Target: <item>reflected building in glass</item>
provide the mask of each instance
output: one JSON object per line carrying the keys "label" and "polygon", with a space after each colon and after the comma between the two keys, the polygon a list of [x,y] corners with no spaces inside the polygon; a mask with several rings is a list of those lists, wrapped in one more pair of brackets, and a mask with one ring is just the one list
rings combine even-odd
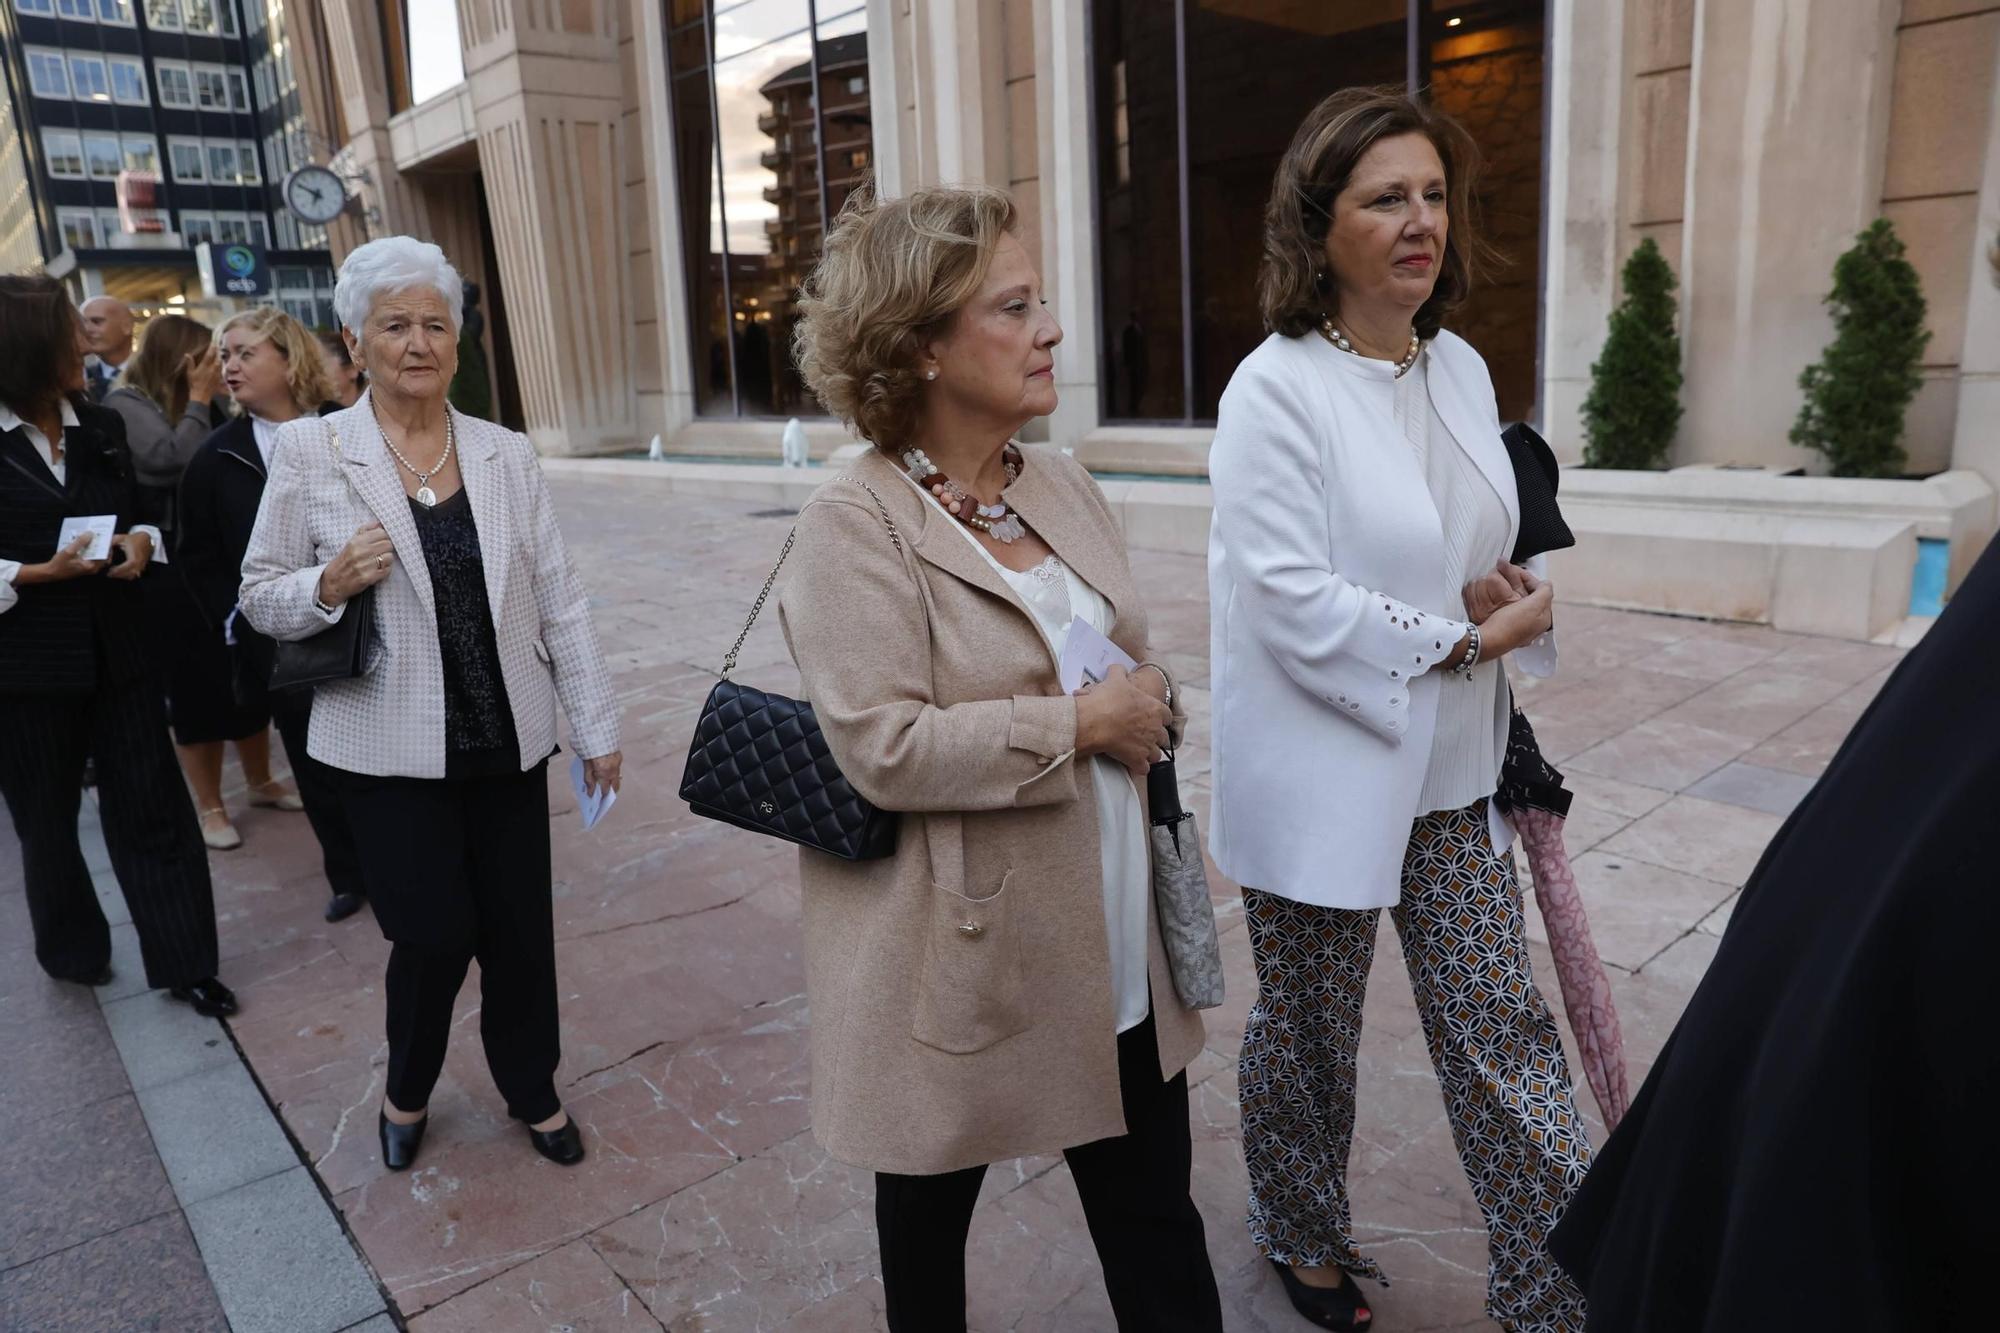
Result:
{"label": "reflected building in glass", "polygon": [[[333,73],[363,225],[333,245],[393,230],[433,236],[484,282],[502,400],[544,451],[640,451],[656,436],[670,455],[776,458],[779,421],[798,414],[820,457],[847,442],[799,384],[789,355],[798,295],[832,219],[864,179],[893,194],[936,182],[981,182],[1009,190],[1066,336],[1056,355],[1061,408],[1028,428],[1104,472],[1201,475],[1220,397],[1237,363],[1264,336],[1256,300],[1263,208],[1277,160],[1306,110],[1343,86],[1415,89],[1463,121],[1485,156],[1478,224],[1501,262],[1449,324],[1486,358],[1503,418],[1536,421],[1563,457],[1580,455],[1579,410],[1627,255],[1651,236],[1681,275],[1687,414],[1674,462],[1797,463],[1786,439],[1798,373],[1827,339],[1823,297],[1833,260],[1876,215],[1897,221],[1932,304],[1934,336],[1906,442],[1916,469],[1933,472],[1995,453],[1972,423],[2000,412],[2000,299],[1978,265],[1981,200],[2000,188],[2000,125],[1993,111],[2000,19],[1985,7],[1879,0],[1879,22],[1857,23],[1773,0],[1096,0],[379,0],[322,7],[332,49],[358,53]],[[443,60],[409,35],[448,30],[435,5],[453,6],[461,60]],[[1787,68],[1784,115],[1771,111],[1768,69]],[[1785,42],[1806,43],[1815,59],[1794,69]]]}

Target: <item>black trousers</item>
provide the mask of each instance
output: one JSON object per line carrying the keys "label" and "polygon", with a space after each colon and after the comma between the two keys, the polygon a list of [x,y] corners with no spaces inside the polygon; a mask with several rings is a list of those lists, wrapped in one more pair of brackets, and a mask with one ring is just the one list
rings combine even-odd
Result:
{"label": "black trousers", "polygon": [[[1219,1296],[1205,1245],[1203,1222],[1191,1198],[1191,1143],[1186,1073],[1161,1082],[1153,1018],[1118,1038],[1121,1090],[1128,1133],[1065,1150],[1121,1333],[1222,1333]],[[876,1211],[890,1333],[947,1333],[966,1329],[965,1246],[986,1167],[981,1166],[939,1175],[917,1176],[877,1173]]]}
{"label": "black trousers", "polygon": [[217,932],[207,855],[190,797],[167,735],[164,708],[157,682],[143,677],[123,682],[101,680],[90,694],[0,695],[0,785],[21,843],[26,891],[38,960],[49,976],[81,981],[99,974],[110,960],[110,935],[80,847],[78,825],[84,764],[94,755],[103,830],[114,872],[131,912],[149,985],[156,987],[182,986],[214,976],[218,968]]}
{"label": "black trousers", "polygon": [[532,1124],[551,1118],[562,1106],[553,1082],[560,1055],[557,984],[552,918],[550,829],[545,763],[522,773],[476,778],[436,780],[370,777],[332,769],[352,829],[363,881],[384,935],[393,945],[386,973],[389,1102],[403,1111],[425,1109],[444,1063],[456,998],[472,961],[479,961],[481,977],[480,1030],[489,1069],[512,1117]]}
{"label": "black trousers", "polygon": [[321,847],[324,873],[333,893],[365,894],[354,837],[343,808],[340,786],[332,770],[306,752],[311,703],[311,692],[304,691],[270,696],[272,718],[281,737],[308,820]]}

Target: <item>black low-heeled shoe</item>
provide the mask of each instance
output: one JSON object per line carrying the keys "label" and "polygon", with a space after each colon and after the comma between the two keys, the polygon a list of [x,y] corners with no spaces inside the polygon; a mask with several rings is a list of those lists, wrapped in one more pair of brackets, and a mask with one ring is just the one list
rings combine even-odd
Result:
{"label": "black low-heeled shoe", "polygon": [[238,1001],[233,992],[216,978],[208,977],[184,986],[171,987],[167,993],[173,1000],[189,1004],[198,1013],[206,1017],[219,1018],[232,1016],[238,1012]]}
{"label": "black low-heeled shoe", "polygon": [[359,911],[365,900],[362,895],[350,892],[342,892],[331,895],[323,913],[324,920],[329,923],[335,923],[351,917]]}
{"label": "black low-heeled shoe", "polygon": [[414,1161],[420,1148],[428,1122],[428,1115],[416,1122],[409,1124],[400,1124],[389,1120],[384,1112],[378,1111],[378,1130],[383,1164],[390,1171],[406,1170]]}
{"label": "black low-heeled shoe", "polygon": [[528,1135],[535,1150],[544,1157],[559,1165],[570,1166],[581,1162],[585,1156],[585,1149],[575,1120],[572,1115],[564,1125],[554,1130],[543,1132],[528,1126]]}
{"label": "black low-heeled shoe", "polygon": [[1372,1314],[1351,1274],[1342,1271],[1342,1286],[1335,1288],[1320,1288],[1307,1285],[1299,1279],[1289,1266],[1272,1259],[1268,1260],[1278,1273],[1285,1291],[1295,1310],[1318,1327],[1345,1333],[1359,1333],[1372,1327]]}

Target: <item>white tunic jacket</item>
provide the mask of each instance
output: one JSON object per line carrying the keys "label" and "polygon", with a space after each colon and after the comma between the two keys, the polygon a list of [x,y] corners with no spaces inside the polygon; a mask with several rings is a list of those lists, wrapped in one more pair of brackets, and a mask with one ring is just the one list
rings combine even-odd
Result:
{"label": "white tunic jacket", "polygon": [[[1239,366],[1223,396],[1209,463],[1214,499],[1210,552],[1213,784],[1212,855],[1236,882],[1304,903],[1352,909],[1395,905],[1400,894],[1401,869],[1430,754],[1441,676],[1428,668],[1448,657],[1468,626],[1423,608],[1447,605],[1442,526],[1422,469],[1393,420],[1393,366],[1343,352],[1317,336],[1271,336]],[[1509,546],[1520,524],[1517,494],[1486,365],[1464,340],[1443,331],[1427,349],[1430,394],[1442,421],[1497,491],[1509,511]],[[1532,675],[1553,673],[1554,640],[1545,636],[1509,658]],[[1497,847],[1509,847],[1512,834],[1495,813],[1490,818]],[[1495,724],[1506,727],[1505,694]]]}

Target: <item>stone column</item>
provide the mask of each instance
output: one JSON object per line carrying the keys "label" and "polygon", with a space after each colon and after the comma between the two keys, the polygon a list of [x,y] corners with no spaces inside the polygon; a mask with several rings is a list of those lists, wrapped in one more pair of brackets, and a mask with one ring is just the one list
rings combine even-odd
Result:
{"label": "stone column", "polygon": [[1798,465],[1817,457],[1786,442],[1801,401],[1796,378],[1819,355],[1832,330],[1821,300],[1830,286],[1833,261],[1880,211],[1899,0],[1701,0],[1696,16],[1687,208],[1681,269],[1686,408],[1675,451],[1675,463],[1744,461]]}
{"label": "stone column", "polygon": [[664,10],[658,0],[630,0],[630,25],[635,41],[638,151],[648,212],[646,234],[653,260],[653,289],[657,305],[657,373],[661,391],[656,421],[647,419],[646,403],[639,403],[639,435],[650,436],[654,431],[669,439],[694,418],[694,388],[688,351],[693,339],[683,255],[669,68],[665,52]]}
{"label": "stone column", "polygon": [[1091,168],[1089,34],[1087,7],[1064,0],[1034,0],[1035,84],[1041,95],[1037,119],[1044,285],[1049,299],[1062,313],[1066,339],[1056,348],[1055,373],[1060,399],[1049,425],[1049,440],[1071,451],[1100,421],[1099,295],[1092,224],[1095,214]]}
{"label": "stone column", "polygon": [[528,435],[543,454],[584,454],[633,445],[636,440],[634,302],[627,276],[627,208],[621,173],[626,137],[619,59],[619,11],[616,0],[572,0],[557,7],[537,0],[460,0],[462,32],[484,188],[489,200],[498,268]]}
{"label": "stone column", "polygon": [[2000,79],[1995,80],[1987,131],[1982,184],[1971,242],[1974,251],[1966,303],[1964,340],[1959,369],[1957,414],[1950,466],[1975,471],[2000,490]]}
{"label": "stone column", "polygon": [[396,165],[387,127],[390,114],[380,12],[371,0],[328,0],[322,10],[326,27],[327,59],[343,122],[352,135],[340,148],[339,170],[363,179],[358,191],[360,212],[348,214],[329,227],[329,240],[336,266],[355,247],[373,237],[398,234],[426,234],[413,195]]}
{"label": "stone column", "polygon": [[1585,442],[1580,409],[1590,387],[1590,367],[1600,351],[1617,293],[1621,211],[1619,205],[1621,113],[1624,77],[1624,4],[1594,0],[1553,0],[1550,11],[1548,176],[1544,239],[1543,341],[1539,400],[1542,432],[1565,464],[1581,461]]}

